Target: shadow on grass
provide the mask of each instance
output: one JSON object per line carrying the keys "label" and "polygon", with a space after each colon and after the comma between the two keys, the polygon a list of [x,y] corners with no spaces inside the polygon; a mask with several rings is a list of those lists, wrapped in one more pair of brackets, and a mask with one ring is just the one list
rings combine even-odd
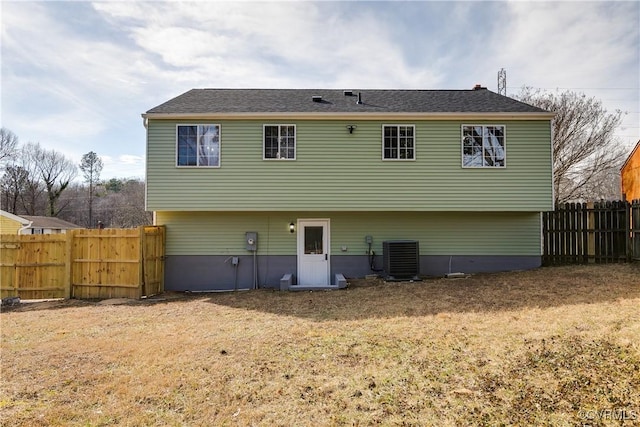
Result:
{"label": "shadow on grass", "polygon": [[82,300],[61,300],[37,302],[24,302],[16,306],[2,307],[1,312],[47,310],[114,305],[141,306],[178,304],[204,300],[212,304],[238,309],[311,319],[316,321],[351,320],[436,315],[442,313],[474,313],[506,311],[528,308],[545,308],[594,303],[611,302],[622,299],[640,298],[640,263],[626,264],[548,267],[529,271],[471,275],[471,277],[458,279],[431,278],[418,282],[386,282],[382,280],[350,280],[349,288],[342,290],[320,291],[282,292],[270,289],[224,293],[203,293],[187,294],[179,292],[171,292],[141,300],[112,301]]}
{"label": "shadow on grass", "polygon": [[188,302],[198,298],[202,298],[202,296],[192,295],[179,292],[168,292],[163,294],[141,299],[128,299],[124,298],[104,299],[53,299],[31,300],[23,300],[19,303],[14,305],[9,305],[0,307],[0,312],[4,313],[9,312],[18,312],[48,310],[60,310],[72,308],[110,306],[117,306],[121,305],[132,306],[146,306],[184,302]]}
{"label": "shadow on grass", "polygon": [[419,282],[395,282],[352,280],[346,290],[303,292],[283,292],[271,290],[261,290],[236,294],[207,294],[208,301],[214,304],[240,309],[312,319],[318,321],[369,319],[435,315],[441,313],[462,313],[508,311],[526,308],[545,308],[583,304],[610,302],[622,299],[640,298],[640,263],[579,266],[545,267],[530,271],[487,274],[479,274],[463,279],[432,278]]}

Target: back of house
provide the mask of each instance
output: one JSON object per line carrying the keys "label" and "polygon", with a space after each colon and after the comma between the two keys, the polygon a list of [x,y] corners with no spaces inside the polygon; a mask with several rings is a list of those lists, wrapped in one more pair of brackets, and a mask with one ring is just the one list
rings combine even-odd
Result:
{"label": "back of house", "polygon": [[285,277],[292,286],[322,288],[335,286],[340,277],[360,277],[373,273],[399,279],[459,272],[466,273],[534,268],[541,264],[540,212],[553,209],[551,142],[551,121],[553,114],[477,86],[471,90],[193,89],[142,114],[147,128],[147,209],[154,211],[155,224],[167,226],[165,289],[180,290],[216,290],[257,287],[279,287]]}

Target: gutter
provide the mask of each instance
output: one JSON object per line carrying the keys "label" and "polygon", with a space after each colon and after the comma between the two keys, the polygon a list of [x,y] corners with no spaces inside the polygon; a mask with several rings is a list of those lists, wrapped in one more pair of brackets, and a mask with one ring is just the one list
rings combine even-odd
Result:
{"label": "gutter", "polygon": [[199,112],[197,113],[145,113],[141,115],[144,120],[145,127],[147,127],[149,119],[239,119],[287,119],[322,120],[329,119],[352,120],[377,120],[384,119],[413,120],[494,120],[552,120],[556,113],[543,112],[519,113],[510,112],[480,113],[431,113],[399,112],[395,113],[383,112],[370,112],[366,113],[358,112],[249,112],[242,113],[208,112]]}

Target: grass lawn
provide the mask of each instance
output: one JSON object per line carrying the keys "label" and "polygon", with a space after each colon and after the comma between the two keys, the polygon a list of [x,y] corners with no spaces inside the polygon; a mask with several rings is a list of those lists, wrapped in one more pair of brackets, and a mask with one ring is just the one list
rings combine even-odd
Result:
{"label": "grass lawn", "polygon": [[153,299],[117,305],[75,300],[23,304],[1,313],[1,348],[0,423],[7,426],[100,426],[115,425],[236,426],[417,425],[452,426],[481,425],[640,425],[640,264],[630,264],[541,268],[534,271],[476,275],[465,279],[433,279],[411,283],[353,281],[347,290],[294,293],[264,290],[235,293],[183,295],[169,293]]}

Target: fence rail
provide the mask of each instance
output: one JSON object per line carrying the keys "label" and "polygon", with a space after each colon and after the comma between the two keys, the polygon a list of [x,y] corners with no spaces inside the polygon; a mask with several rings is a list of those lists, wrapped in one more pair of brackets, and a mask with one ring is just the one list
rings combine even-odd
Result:
{"label": "fence rail", "polygon": [[633,259],[640,259],[640,199],[630,202],[623,201],[590,203],[570,203],[557,206],[554,211],[543,213],[543,264],[548,265],[574,263],[603,263],[626,262]]}
{"label": "fence rail", "polygon": [[2,235],[0,239],[0,294],[2,298],[16,296],[25,299],[60,298],[138,298],[163,292],[165,237],[165,228],[161,226],[143,226],[136,229],[69,230],[66,234],[50,235]]}

